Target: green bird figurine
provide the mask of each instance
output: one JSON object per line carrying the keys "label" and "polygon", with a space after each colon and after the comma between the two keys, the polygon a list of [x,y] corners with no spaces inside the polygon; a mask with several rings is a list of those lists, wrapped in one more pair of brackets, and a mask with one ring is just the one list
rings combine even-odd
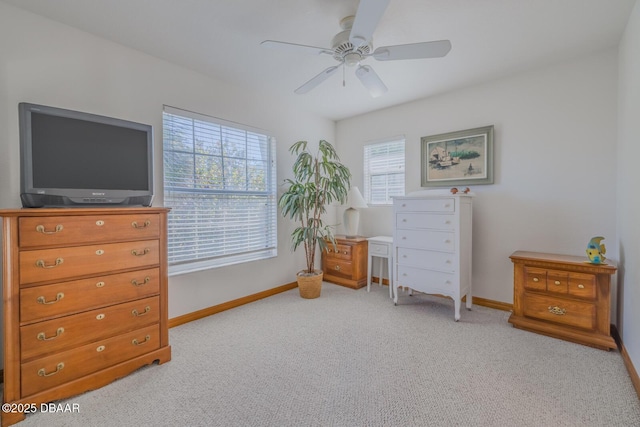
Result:
{"label": "green bird figurine", "polygon": [[599,237],[593,237],[589,242],[586,251],[587,256],[590,262],[594,264],[600,264],[604,263],[606,250],[605,245],[600,243],[605,237],[597,236]]}

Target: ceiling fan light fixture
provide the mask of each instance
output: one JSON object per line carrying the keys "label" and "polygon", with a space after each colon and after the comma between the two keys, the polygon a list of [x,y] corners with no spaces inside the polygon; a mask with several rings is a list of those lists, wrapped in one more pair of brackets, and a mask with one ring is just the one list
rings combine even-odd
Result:
{"label": "ceiling fan light fixture", "polygon": [[355,73],[358,78],[365,87],[369,92],[372,97],[378,97],[382,95],[389,90],[379,77],[371,67],[366,65],[362,66],[362,65],[357,68]]}
{"label": "ceiling fan light fixture", "polygon": [[344,58],[344,63],[348,66],[353,66],[359,63],[362,59],[362,55],[356,52],[352,52],[345,55],[344,54],[343,60]]}

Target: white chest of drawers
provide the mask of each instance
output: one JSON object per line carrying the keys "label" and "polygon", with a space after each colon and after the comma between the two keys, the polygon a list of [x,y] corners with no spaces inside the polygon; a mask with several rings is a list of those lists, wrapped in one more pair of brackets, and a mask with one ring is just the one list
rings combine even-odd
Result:
{"label": "white chest of drawers", "polygon": [[403,287],[429,294],[437,294],[451,297],[455,302],[455,321],[460,320],[460,308],[462,296],[466,296],[466,307],[470,310],[472,302],[472,194],[443,194],[439,192],[434,195],[407,196],[394,198],[393,211],[394,229],[393,242],[394,268],[393,274],[394,304],[398,303],[398,288]]}

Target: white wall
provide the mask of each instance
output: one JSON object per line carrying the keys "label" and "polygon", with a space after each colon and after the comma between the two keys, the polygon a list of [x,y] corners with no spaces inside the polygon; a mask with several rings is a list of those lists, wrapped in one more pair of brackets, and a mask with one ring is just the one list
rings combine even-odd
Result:
{"label": "white wall", "polygon": [[[9,6],[0,1],[0,208],[19,207],[20,176],[18,126],[18,103],[23,101],[55,106],[151,124],[154,128],[156,163],[155,189],[157,196],[153,204],[162,206],[162,149],[161,117],[163,103],[272,131],[278,140],[278,184],[287,176],[292,162],[287,150],[292,143],[300,139],[315,141],[321,139],[334,140],[336,123],[309,114],[253,91],[231,86],[169,63]],[[270,260],[171,277],[169,281],[169,318],[178,316],[295,281],[295,273],[305,265],[302,254],[291,255],[289,237],[294,224],[279,217],[278,226],[278,257]]]}
{"label": "white wall", "polygon": [[[406,136],[406,192],[420,190],[420,137],[490,125],[495,125],[494,185],[469,186],[478,195],[474,200],[473,239],[473,294],[478,297],[509,303],[513,303],[513,270],[509,255],[516,250],[543,251],[553,253],[583,255],[590,237],[604,235],[609,257],[616,259],[616,165],[617,53],[612,50],[508,78],[341,121],[336,126],[340,154],[354,174],[354,184],[362,187],[362,168],[363,146],[367,141],[402,134]],[[370,235],[392,235],[392,212],[390,207],[361,209],[361,234]]]}
{"label": "white wall", "polygon": [[640,181],[640,169],[638,165],[640,158],[640,145],[638,139],[640,132],[640,2],[636,2],[619,48],[619,125],[617,187],[618,191],[617,204],[619,251],[622,263],[619,275],[619,329],[626,349],[636,369],[640,371],[640,224],[640,199],[635,196],[637,185]]}

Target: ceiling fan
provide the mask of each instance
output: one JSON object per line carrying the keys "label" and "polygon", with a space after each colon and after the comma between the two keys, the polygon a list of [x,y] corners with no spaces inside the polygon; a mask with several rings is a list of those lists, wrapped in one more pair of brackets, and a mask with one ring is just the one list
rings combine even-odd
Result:
{"label": "ceiling fan", "polygon": [[305,94],[326,80],[340,68],[357,66],[355,74],[368,91],[372,97],[377,97],[385,93],[388,89],[370,65],[362,65],[361,62],[369,57],[382,61],[413,59],[435,58],[447,55],[451,48],[450,40],[444,40],[378,47],[373,51],[372,36],[390,0],[360,0],[356,15],[343,18],[339,23],[343,31],[334,36],[331,49],[272,40],[266,40],[261,43],[262,46],[294,52],[307,53],[321,55],[331,55],[339,64],[327,68],[299,87],[294,92],[298,94]]}

